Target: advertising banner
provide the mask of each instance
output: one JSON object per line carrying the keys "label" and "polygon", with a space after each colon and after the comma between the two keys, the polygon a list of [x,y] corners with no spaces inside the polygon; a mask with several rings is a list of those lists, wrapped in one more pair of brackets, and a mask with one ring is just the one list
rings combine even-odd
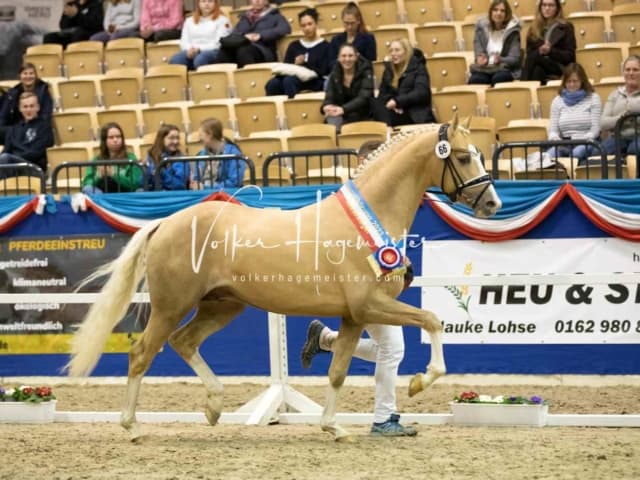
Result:
{"label": "advertising banner", "polygon": [[[633,285],[616,283],[590,285],[577,281],[569,285],[547,285],[534,282],[530,285],[496,285],[468,286],[462,281],[457,285],[422,288],[422,307],[435,312],[444,323],[444,343],[474,344],[640,344],[640,284]],[[422,272],[424,276],[435,275],[524,275],[533,277],[537,274],[607,274],[636,272],[640,270],[640,248],[638,244],[614,238],[558,239],[518,240],[495,243],[472,241],[428,241],[423,246]],[[429,340],[423,333],[423,342]]]}
{"label": "advertising banner", "polygon": [[[89,306],[85,304],[35,303],[39,293],[72,293],[80,281],[101,265],[115,258],[129,239],[128,234],[112,234],[49,237],[0,238],[0,291],[4,293],[33,293],[33,301],[13,304],[0,304],[0,354],[25,353],[68,353],[68,342],[75,327],[84,318]],[[133,310],[118,326],[105,351],[128,351],[132,332],[141,331]],[[87,292],[97,292],[102,284],[96,282],[81,291]]]}

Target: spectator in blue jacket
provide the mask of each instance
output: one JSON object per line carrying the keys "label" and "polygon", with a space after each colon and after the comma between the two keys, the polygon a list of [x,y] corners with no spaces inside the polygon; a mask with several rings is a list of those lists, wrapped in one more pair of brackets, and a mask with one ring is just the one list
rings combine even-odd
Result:
{"label": "spectator in blue jacket", "polygon": [[344,25],[345,31],[334,36],[331,41],[329,50],[330,68],[333,68],[337,60],[339,49],[345,43],[354,45],[359,55],[374,63],[376,59],[377,55],[375,38],[373,34],[369,33],[361,12],[358,6],[355,2],[348,2],[341,12],[341,17]]}
{"label": "spectator in blue jacket", "polygon": [[[0,164],[32,163],[46,172],[47,166],[46,149],[54,144],[51,123],[38,115],[40,109],[37,96],[34,92],[28,91],[21,93],[19,101],[19,110],[22,116],[22,120],[7,130],[4,149],[0,156]],[[5,170],[0,172],[0,178],[13,175]]]}
{"label": "spectator in blue jacket", "polygon": [[240,68],[246,65],[256,63],[273,62],[277,60],[276,43],[292,31],[290,25],[277,9],[270,6],[268,0],[251,0],[251,8],[243,13],[240,17],[230,36],[235,38],[236,34],[244,35],[245,39],[244,44],[226,45],[223,38],[221,42],[221,48],[215,63],[236,63]]}
{"label": "spectator in blue jacket", "polygon": [[265,87],[267,95],[280,95],[285,94],[292,99],[300,90],[322,91],[324,83],[324,79],[329,73],[329,43],[318,35],[317,26],[319,17],[317,11],[313,8],[307,8],[298,14],[299,25],[304,37],[289,44],[283,62],[304,67],[314,71],[317,76],[311,80],[303,81],[295,75],[278,75],[268,81]]}
{"label": "spectator in blue jacket", "polygon": [[[156,172],[162,161],[184,155],[180,150],[180,130],[177,126],[170,124],[166,124],[161,126],[156,135],[154,143],[150,149],[145,160],[145,165],[148,171],[148,190],[155,190],[155,178]],[[190,171],[189,164],[184,162],[175,162],[167,165],[161,169],[161,174],[160,190],[185,190],[189,188]]]}
{"label": "spectator in blue jacket", "polygon": [[[234,160],[205,160],[198,162],[192,175],[190,185],[192,190],[207,189],[237,188],[242,187],[246,165],[244,161]],[[223,126],[220,120],[213,118],[209,118],[202,121],[199,132],[200,138],[204,147],[197,155],[202,156],[234,155],[239,157],[243,155],[238,146],[230,140],[223,136]]]}
{"label": "spectator in blue jacket", "polygon": [[38,116],[50,122],[53,110],[53,100],[49,90],[49,84],[38,77],[35,65],[31,63],[25,63],[20,67],[19,74],[19,83],[7,91],[3,97],[0,107],[0,144],[4,144],[4,140],[7,129],[11,126],[17,124],[22,121],[23,117],[19,109],[19,99],[22,93],[28,91],[36,93],[39,106],[39,111]]}

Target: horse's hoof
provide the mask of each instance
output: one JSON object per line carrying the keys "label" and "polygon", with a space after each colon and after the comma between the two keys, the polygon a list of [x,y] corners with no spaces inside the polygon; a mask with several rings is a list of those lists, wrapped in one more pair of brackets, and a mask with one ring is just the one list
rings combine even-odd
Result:
{"label": "horse's hoof", "polygon": [[221,413],[212,411],[209,409],[205,409],[205,415],[209,424],[214,427],[218,422],[221,415]]}
{"label": "horse's hoof", "polygon": [[408,397],[412,397],[424,389],[423,384],[423,374],[417,372],[411,380],[409,386]]}
{"label": "horse's hoof", "polygon": [[341,443],[349,443],[351,444],[356,442],[356,440],[354,436],[350,434],[347,434],[343,436],[336,436],[335,441]]}
{"label": "horse's hoof", "polygon": [[216,395],[209,394],[208,397],[207,403],[205,407],[205,415],[210,425],[215,426],[218,422],[222,411],[223,405],[223,401],[220,396]]}

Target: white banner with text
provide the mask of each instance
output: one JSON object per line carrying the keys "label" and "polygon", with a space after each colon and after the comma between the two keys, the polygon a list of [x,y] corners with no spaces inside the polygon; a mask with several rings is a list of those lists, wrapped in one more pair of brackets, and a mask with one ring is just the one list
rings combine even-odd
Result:
{"label": "white banner with text", "polygon": [[[423,244],[422,276],[437,275],[460,275],[460,284],[422,288],[422,308],[433,311],[443,322],[445,343],[472,344],[597,344],[601,343],[628,344],[640,343],[640,284],[592,284],[576,282],[568,285],[546,285],[542,282],[529,285],[496,285],[470,286],[464,284],[463,277],[472,275],[599,274],[629,273],[640,271],[640,244],[614,238],[576,238],[519,240],[493,243],[474,241],[428,241]],[[428,335],[422,332],[423,342],[428,342]]]}

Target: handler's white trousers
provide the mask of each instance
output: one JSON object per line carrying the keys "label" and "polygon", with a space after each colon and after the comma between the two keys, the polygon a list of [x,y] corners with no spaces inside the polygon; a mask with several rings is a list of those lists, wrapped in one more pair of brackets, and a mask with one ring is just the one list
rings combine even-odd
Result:
{"label": "handler's white trousers", "polygon": [[[396,384],[399,365],[404,355],[404,341],[402,327],[398,326],[383,325],[375,324],[364,327],[371,338],[360,338],[353,355],[359,358],[376,363],[375,372],[375,393],[374,422],[379,423],[388,420],[390,415],[397,412],[396,399]],[[337,333],[327,328],[328,332],[321,334],[321,347],[330,350]]]}

